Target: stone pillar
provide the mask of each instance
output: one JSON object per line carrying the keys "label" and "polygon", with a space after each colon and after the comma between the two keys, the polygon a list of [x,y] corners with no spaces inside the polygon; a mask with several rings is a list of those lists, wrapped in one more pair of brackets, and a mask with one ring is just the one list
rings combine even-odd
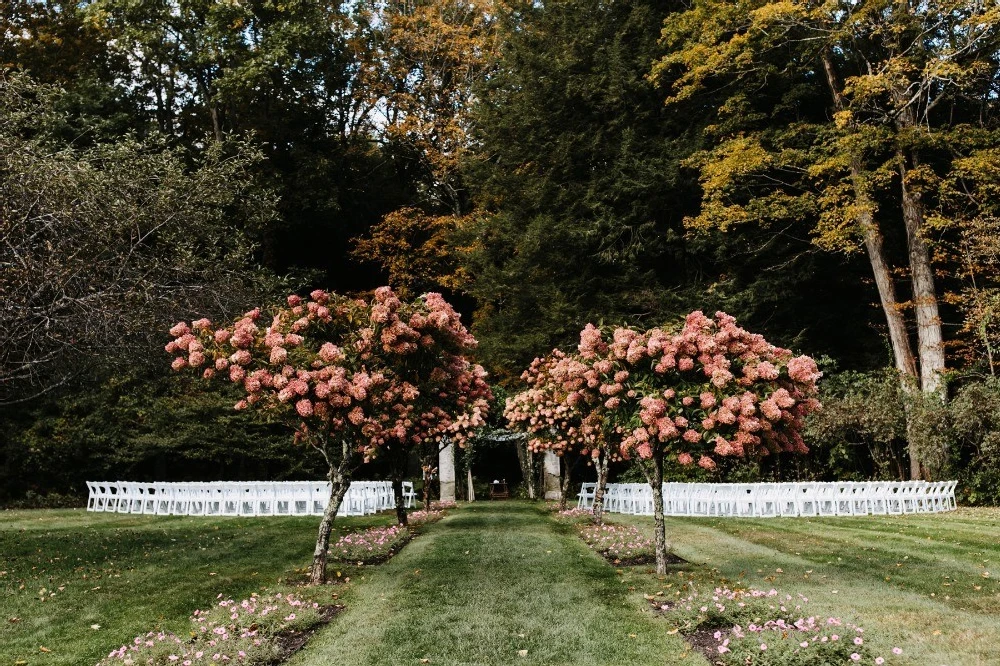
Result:
{"label": "stone pillar", "polygon": [[453,443],[449,443],[448,446],[441,450],[439,456],[440,501],[444,502],[456,500],[456,483],[455,452]]}
{"label": "stone pillar", "polygon": [[561,497],[560,466],[561,460],[556,454],[551,451],[546,451],[544,458],[544,498],[547,500],[553,499],[558,501]]}

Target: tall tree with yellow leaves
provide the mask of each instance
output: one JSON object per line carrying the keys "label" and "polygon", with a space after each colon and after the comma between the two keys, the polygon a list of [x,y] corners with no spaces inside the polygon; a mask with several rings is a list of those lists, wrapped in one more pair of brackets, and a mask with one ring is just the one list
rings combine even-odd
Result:
{"label": "tall tree with yellow leaves", "polygon": [[[704,200],[700,213],[687,221],[692,228],[723,228],[746,222],[790,226],[808,224],[816,244],[834,251],[866,250],[886,318],[895,364],[906,385],[936,399],[942,395],[946,357],[939,303],[943,294],[931,264],[937,238],[957,231],[961,217],[976,216],[976,198],[960,194],[976,191],[975,180],[996,176],[978,169],[956,179],[953,164],[995,144],[1000,8],[969,0],[914,2],[903,0],[755,0],[741,4],[720,0],[696,0],[689,10],[666,18],[662,43],[667,50],[650,75],[668,91],[667,103],[708,106],[715,119],[705,132],[710,145],[689,162],[700,172]],[[904,267],[912,298],[901,298],[885,240],[896,236],[906,240]],[[910,449],[912,476],[923,476],[919,452]],[[948,204],[962,197],[963,207]],[[909,332],[915,327],[915,348]]]}

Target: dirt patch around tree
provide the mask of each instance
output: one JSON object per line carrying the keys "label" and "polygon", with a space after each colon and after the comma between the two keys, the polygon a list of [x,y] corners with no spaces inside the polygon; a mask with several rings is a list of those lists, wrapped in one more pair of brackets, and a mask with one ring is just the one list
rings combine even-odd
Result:
{"label": "dirt patch around tree", "polygon": [[714,637],[715,630],[707,628],[699,628],[693,632],[684,635],[685,641],[696,651],[700,653],[707,659],[710,664],[725,664],[719,658],[719,654],[717,648],[719,643]]}
{"label": "dirt patch around tree", "polygon": [[[627,558],[619,558],[607,553],[600,553],[608,562],[615,566],[638,566],[655,565],[656,560],[655,555],[644,555]],[[667,553],[666,561],[667,565],[674,565],[679,564],[686,565],[691,563],[672,553]]]}
{"label": "dirt patch around tree", "polygon": [[301,631],[295,631],[278,634],[274,639],[279,649],[280,655],[275,663],[279,664],[285,662],[293,655],[304,647],[316,632],[331,622],[334,617],[347,608],[341,604],[335,604],[320,607],[320,622],[307,630]]}

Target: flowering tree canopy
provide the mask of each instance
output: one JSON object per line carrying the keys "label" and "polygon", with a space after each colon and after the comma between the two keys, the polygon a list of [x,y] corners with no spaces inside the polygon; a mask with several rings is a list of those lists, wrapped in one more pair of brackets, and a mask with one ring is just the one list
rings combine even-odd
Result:
{"label": "flowering tree canopy", "polygon": [[[816,384],[821,375],[813,358],[797,356],[738,326],[734,318],[719,311],[713,320],[698,310],[688,315],[680,331],[673,334],[658,328],[643,332],[618,327],[609,334],[589,325],[581,332],[580,354],[584,359],[602,357],[582,379],[586,388],[604,395],[608,422],[621,436],[622,454],[649,460],[658,452],[677,456],[679,463],[688,464],[695,462],[709,470],[716,466],[713,456],[766,455],[773,451],[808,452],[800,434],[806,415],[819,407]],[[569,401],[586,399],[583,385]]]}
{"label": "flowering tree canopy", "polygon": [[[599,481],[594,514],[599,523],[601,518],[603,492],[610,455],[617,457],[618,447],[609,446],[602,420],[606,409],[596,390],[588,385],[584,377],[593,373],[593,359],[584,360],[578,355],[568,355],[557,349],[547,356],[535,359],[521,377],[529,387],[507,400],[505,414],[511,427],[524,433],[529,437],[527,447],[532,452],[551,451],[562,457],[572,453],[592,458],[598,470]],[[563,475],[563,489],[560,502],[564,507],[569,488],[569,473]]]}
{"label": "flowering tree canopy", "polygon": [[597,432],[587,414],[568,401],[568,392],[563,387],[564,382],[559,380],[566,372],[565,365],[573,359],[557,349],[544,358],[536,358],[520,377],[529,388],[507,399],[505,414],[512,428],[528,434],[528,449],[534,452],[552,451],[560,455],[572,450],[577,450],[585,454],[596,445]]}
{"label": "flowering tree canopy", "polygon": [[296,439],[307,442],[328,460],[333,494],[321,530],[313,571],[314,582],[322,582],[330,527],[359,455],[365,462],[391,450],[399,451],[447,439],[463,445],[473,429],[483,424],[491,394],[482,368],[466,359],[477,343],[461,322],[459,314],[438,294],[431,293],[404,304],[389,287],[381,287],[370,302],[316,290],[306,299],[289,295],[287,306],[275,309],[268,324],[259,308],[247,313],[234,324],[216,329],[208,319],[178,323],[169,331],[174,338],[165,349],[176,356],[171,366],[177,371],[189,369],[236,384],[246,392],[235,409],[255,406],[288,416],[297,424]]}

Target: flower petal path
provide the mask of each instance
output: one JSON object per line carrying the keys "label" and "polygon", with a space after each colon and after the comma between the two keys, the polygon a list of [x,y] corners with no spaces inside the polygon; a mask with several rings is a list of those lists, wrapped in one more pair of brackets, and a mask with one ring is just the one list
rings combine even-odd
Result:
{"label": "flower petal path", "polygon": [[553,522],[538,506],[512,502],[484,502],[464,507],[435,525],[388,562],[365,573],[366,580],[354,579],[343,597],[348,609],[313,639],[307,649],[293,657],[288,666],[420,664],[424,658],[433,666],[522,664],[526,666],[705,664],[677,635],[669,635],[658,619],[640,611],[642,599],[622,585],[615,570],[583,543],[573,526]]}

